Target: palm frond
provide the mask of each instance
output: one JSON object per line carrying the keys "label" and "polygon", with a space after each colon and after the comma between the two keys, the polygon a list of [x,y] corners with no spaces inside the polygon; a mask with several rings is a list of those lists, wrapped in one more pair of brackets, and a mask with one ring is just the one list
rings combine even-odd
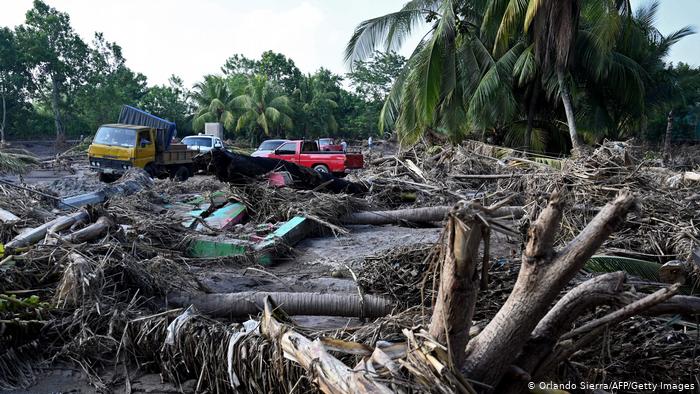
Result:
{"label": "palm frond", "polygon": [[364,60],[371,56],[382,44],[386,51],[399,49],[404,41],[425,18],[428,14],[436,12],[440,2],[439,0],[413,0],[405,4],[400,11],[364,21],[357,26],[345,50],[345,61],[351,68],[356,60]]}
{"label": "palm frond", "polygon": [[519,29],[521,28],[525,15],[530,0],[510,0],[505,10],[495,38],[493,50],[494,55],[498,56],[507,50],[509,44],[513,37],[519,36]]}
{"label": "palm frond", "polygon": [[654,262],[624,257],[612,256],[598,256],[591,257],[584,267],[584,270],[591,272],[600,273],[623,271],[629,274],[648,280],[658,282],[659,278],[658,271],[661,266]]}
{"label": "palm frond", "polygon": [[39,164],[39,160],[35,157],[23,154],[9,153],[0,151],[0,174],[5,174],[9,173],[18,174],[23,174],[27,172],[35,165]]}

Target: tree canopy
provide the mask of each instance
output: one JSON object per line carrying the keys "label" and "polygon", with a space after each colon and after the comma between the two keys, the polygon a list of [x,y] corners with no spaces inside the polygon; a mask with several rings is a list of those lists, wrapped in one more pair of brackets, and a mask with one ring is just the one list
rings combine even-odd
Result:
{"label": "tree canopy", "polygon": [[[0,138],[27,138],[52,133],[58,138],[91,134],[100,124],[115,121],[122,104],[134,105],[176,122],[181,133],[203,132],[205,122],[222,122],[227,137],[252,142],[264,136],[362,138],[396,132],[403,143],[410,144],[429,134],[456,142],[466,138],[489,139],[495,143],[542,152],[565,152],[576,144],[598,142],[605,138],[639,137],[655,143],[663,138],[668,113],[672,113],[676,141],[698,139],[700,111],[700,69],[686,64],[671,64],[666,61],[670,48],[695,30],[686,26],[664,36],[655,26],[658,2],[652,2],[633,11],[627,0],[579,0],[567,2],[548,0],[411,0],[398,11],[361,22],[346,46],[347,75],[338,75],[322,67],[311,73],[302,72],[291,58],[268,49],[256,59],[234,53],[221,66],[219,74],[206,74],[190,88],[174,74],[166,85],[149,85],[144,75],[128,67],[120,46],[97,31],[88,43],[73,30],[69,15],[37,0],[26,14],[25,23],[13,29],[0,26]],[[410,35],[424,28],[428,30],[407,60],[395,52]]]}

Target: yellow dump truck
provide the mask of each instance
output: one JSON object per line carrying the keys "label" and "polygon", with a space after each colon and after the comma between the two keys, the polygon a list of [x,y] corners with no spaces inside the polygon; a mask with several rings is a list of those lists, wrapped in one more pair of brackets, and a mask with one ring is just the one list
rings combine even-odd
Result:
{"label": "yellow dump truck", "polygon": [[193,174],[193,157],[199,152],[192,150],[188,150],[187,145],[171,143],[176,133],[175,124],[130,106],[124,106],[120,115],[120,123],[102,125],[98,130],[88,151],[88,158],[91,169],[98,172],[101,180],[107,182],[113,181],[120,177],[127,169],[134,167],[143,168],[153,177],[173,177],[183,181]]}

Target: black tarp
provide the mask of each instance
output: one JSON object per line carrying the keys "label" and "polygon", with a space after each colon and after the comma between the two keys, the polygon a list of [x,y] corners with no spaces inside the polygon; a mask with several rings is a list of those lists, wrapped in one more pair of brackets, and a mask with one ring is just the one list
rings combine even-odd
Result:
{"label": "black tarp", "polygon": [[154,128],[158,130],[156,146],[160,152],[167,149],[173,138],[177,135],[176,124],[167,120],[163,119],[137,108],[127,105],[123,105],[119,117],[118,123],[125,124],[145,126]]}
{"label": "black tarp", "polygon": [[330,174],[318,172],[312,169],[295,164],[284,160],[249,156],[236,153],[221,149],[214,149],[195,157],[195,163],[199,168],[215,175],[221,181],[239,184],[245,184],[259,176],[274,171],[286,171],[291,175],[294,181],[293,187],[310,190],[314,189],[336,193],[363,194],[369,191],[365,185],[337,178]]}

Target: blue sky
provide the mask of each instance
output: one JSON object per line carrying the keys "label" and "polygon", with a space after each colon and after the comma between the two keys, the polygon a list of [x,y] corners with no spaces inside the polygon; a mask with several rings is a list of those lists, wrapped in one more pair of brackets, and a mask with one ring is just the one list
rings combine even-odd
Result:
{"label": "blue sky", "polygon": [[[264,50],[272,49],[291,57],[303,72],[312,72],[322,66],[340,74],[347,72],[342,56],[342,52],[356,25],[363,20],[397,10],[406,0],[272,0],[261,1],[239,0],[46,0],[49,4],[70,14],[73,26],[86,40],[90,40],[95,31],[104,32],[107,39],[121,45],[129,66],[136,71],[144,73],[151,83],[165,83],[171,73],[181,76],[187,84],[193,84],[207,73],[216,73],[227,57],[235,53],[242,53],[249,57],[258,57]],[[664,34],[689,24],[700,23],[700,0],[662,0],[657,25]],[[1,0],[0,5],[0,26],[14,26],[24,21],[24,14],[31,6],[32,0]],[[700,35],[695,35],[685,39],[672,50],[669,61],[681,61],[700,66]],[[414,36],[402,51],[406,56],[418,38]],[[647,0],[632,0],[633,6],[645,5]]]}

